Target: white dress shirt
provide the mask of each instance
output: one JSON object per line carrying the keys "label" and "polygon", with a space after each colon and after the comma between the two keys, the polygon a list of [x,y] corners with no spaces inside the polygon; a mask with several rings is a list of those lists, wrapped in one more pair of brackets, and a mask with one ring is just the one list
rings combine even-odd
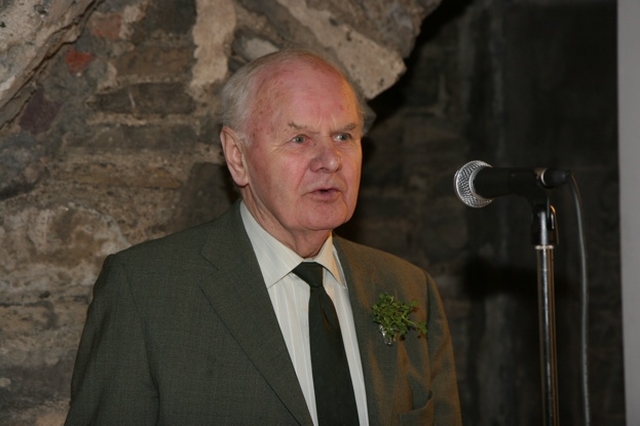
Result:
{"label": "white dress shirt", "polygon": [[335,305],[339,321],[354,390],[360,424],[362,426],[368,425],[368,417],[366,395],[361,360],[346,281],[330,235],[317,256],[311,259],[304,259],[273,237],[261,227],[248,210],[244,203],[241,203],[241,216],[255,253],[283,336],[314,424],[318,426],[310,351],[308,320],[308,304],[310,293],[309,285],[291,271],[304,260],[317,262],[324,266],[323,280],[325,289]]}

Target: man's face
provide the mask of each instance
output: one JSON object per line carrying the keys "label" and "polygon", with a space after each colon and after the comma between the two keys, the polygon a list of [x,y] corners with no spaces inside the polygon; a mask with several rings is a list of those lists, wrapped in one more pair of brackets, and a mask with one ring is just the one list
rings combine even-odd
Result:
{"label": "man's face", "polygon": [[342,78],[323,66],[295,63],[279,68],[258,88],[247,127],[244,157],[247,172],[244,180],[236,181],[243,194],[243,198],[258,221],[267,231],[286,244],[289,238],[304,238],[308,235],[326,234],[351,218],[356,205],[361,169],[362,154],[361,147],[362,127],[354,94]]}

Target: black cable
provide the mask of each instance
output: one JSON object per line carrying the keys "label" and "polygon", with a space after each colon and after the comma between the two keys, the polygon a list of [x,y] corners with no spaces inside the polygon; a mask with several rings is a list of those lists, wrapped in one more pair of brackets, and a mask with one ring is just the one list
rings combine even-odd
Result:
{"label": "black cable", "polygon": [[580,364],[581,368],[582,392],[584,425],[588,426],[591,424],[589,392],[588,353],[588,306],[589,302],[588,291],[587,255],[582,213],[582,199],[575,178],[571,175],[571,190],[574,200],[576,211],[576,218],[578,230],[578,237],[580,256],[580,302],[581,308],[580,331],[580,352],[581,360]]}

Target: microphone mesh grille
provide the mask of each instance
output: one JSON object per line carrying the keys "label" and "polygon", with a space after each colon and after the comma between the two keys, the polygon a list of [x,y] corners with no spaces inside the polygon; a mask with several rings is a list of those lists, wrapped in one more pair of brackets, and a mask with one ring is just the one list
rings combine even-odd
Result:
{"label": "microphone mesh grille", "polygon": [[454,187],[456,194],[461,201],[469,207],[478,208],[484,207],[493,201],[491,199],[486,199],[475,193],[472,182],[473,182],[476,173],[480,170],[487,167],[491,167],[490,165],[482,161],[474,160],[461,167],[454,175]]}

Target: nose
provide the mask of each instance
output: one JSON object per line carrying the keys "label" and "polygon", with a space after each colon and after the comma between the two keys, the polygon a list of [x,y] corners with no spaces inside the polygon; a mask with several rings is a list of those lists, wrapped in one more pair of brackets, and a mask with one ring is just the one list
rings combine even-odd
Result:
{"label": "nose", "polygon": [[338,171],[342,166],[342,157],[341,153],[332,140],[324,141],[316,144],[317,148],[311,163],[311,169],[314,171],[326,172],[330,173]]}

